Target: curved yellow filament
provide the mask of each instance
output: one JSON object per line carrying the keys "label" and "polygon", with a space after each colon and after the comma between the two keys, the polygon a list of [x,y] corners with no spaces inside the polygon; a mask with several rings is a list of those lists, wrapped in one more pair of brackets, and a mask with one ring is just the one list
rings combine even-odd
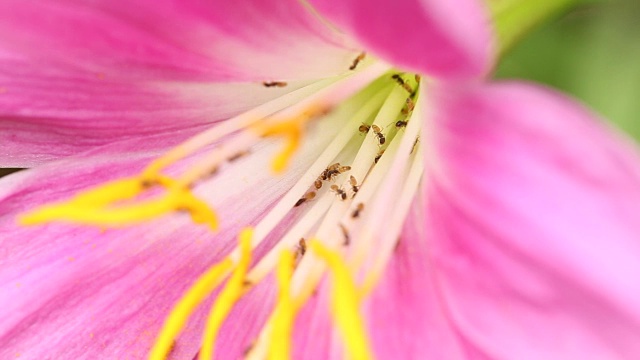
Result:
{"label": "curved yellow filament", "polygon": [[326,112],[327,108],[316,105],[310,107],[305,111],[293,117],[274,123],[260,123],[252,127],[262,136],[281,136],[285,137],[287,142],[284,149],[276,155],[272,163],[272,170],[278,174],[285,170],[289,163],[291,158],[299,148],[304,131],[304,127],[308,121]]}
{"label": "curved yellow filament", "polygon": [[282,151],[275,156],[273,160],[271,165],[272,169],[275,173],[282,173],[287,167],[291,159],[297,150],[299,148],[303,132],[300,126],[294,126],[286,133],[287,141],[285,147]]}
{"label": "curved yellow filament", "polygon": [[279,286],[279,292],[278,301],[272,319],[272,328],[268,353],[268,359],[273,360],[285,360],[290,359],[291,351],[291,343],[292,331],[296,314],[300,307],[292,298],[290,292],[291,282],[294,266],[294,255],[288,251],[283,251],[278,264],[277,273],[277,279]]}
{"label": "curved yellow filament", "polygon": [[309,242],[309,246],[313,252],[323,260],[324,260],[332,274],[334,282],[331,295],[332,315],[337,325],[339,330],[344,338],[346,347],[352,359],[357,360],[365,360],[372,359],[373,355],[370,347],[363,320],[359,312],[359,292],[352,278],[347,265],[338,253],[326,247],[318,240]]}
{"label": "curved yellow filament", "polygon": [[[217,230],[218,220],[216,215],[207,204],[193,195],[189,189],[169,187],[166,194],[158,198],[125,204],[111,205],[117,202],[130,199],[140,194],[145,188],[144,184],[139,179],[129,178],[117,181],[86,191],[63,203],[44,206],[21,216],[19,220],[22,225],[31,225],[59,221],[104,226],[119,226],[148,221],[174,211],[188,211],[195,223],[207,223],[212,230]],[[171,183],[169,179],[158,179],[159,183],[169,186]]]}
{"label": "curved yellow filament", "polygon": [[108,205],[114,202],[133,198],[141,193],[144,189],[142,182],[137,178],[126,178],[104,184],[100,186],[83,192],[75,196],[70,202],[77,205],[84,205],[94,207],[99,207]]}
{"label": "curved yellow filament", "polygon": [[213,266],[203,274],[179,301],[173,309],[165,322],[163,327],[149,356],[149,360],[164,360],[174,345],[174,341],[184,326],[187,320],[194,310],[215,288],[233,266],[232,259],[226,258],[221,262]]}
{"label": "curved yellow filament", "polygon": [[242,295],[243,285],[245,277],[251,262],[251,244],[253,233],[252,228],[246,228],[241,233],[239,237],[241,253],[241,257],[231,277],[223,290],[218,297],[209,314],[204,333],[202,347],[199,353],[199,360],[208,360],[212,358],[215,340],[222,324],[234,305]]}

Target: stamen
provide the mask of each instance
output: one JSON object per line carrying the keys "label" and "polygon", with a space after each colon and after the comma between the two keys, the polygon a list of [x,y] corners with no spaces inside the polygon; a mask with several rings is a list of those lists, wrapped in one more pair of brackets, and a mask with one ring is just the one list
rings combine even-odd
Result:
{"label": "stamen", "polygon": [[[295,185],[282,198],[260,222],[255,228],[254,245],[257,246],[278,224],[309,187],[309,182],[316,178],[318,173],[324,170],[328,163],[337,156],[340,152],[349,142],[352,136],[347,130],[371,116],[383,102],[389,92],[385,88],[373,94],[364,94],[370,96],[364,105],[358,106],[355,115],[351,115],[349,121],[331,142],[324,151]],[[314,207],[296,224],[292,228],[274,248],[262,258],[260,262],[254,267],[248,276],[252,282],[256,283],[266,275],[277,261],[278,255],[282,249],[294,246],[300,237],[304,236],[305,232],[309,230],[326,211],[331,204],[331,194],[325,193],[326,195],[314,201]],[[339,108],[334,115],[339,117],[342,113]],[[342,118],[338,117],[338,121]]]}
{"label": "stamen", "polygon": [[[324,267],[313,257],[304,257],[300,262],[292,281],[293,293],[302,299],[307,299],[313,292],[321,278]],[[349,222],[351,213],[355,210],[355,204],[353,208],[349,208],[350,201],[338,201],[333,203],[315,233],[318,238],[328,239],[331,246],[340,246],[340,240],[345,238],[336,231],[342,231],[337,225],[342,217],[346,215]],[[356,178],[365,179],[377,150],[377,141],[372,141],[375,134],[369,133],[360,148],[353,162],[351,172]],[[386,99],[373,122],[383,128],[387,121],[399,113],[404,103],[406,94],[402,88],[396,87],[386,97]],[[368,197],[373,196],[376,186],[374,178],[363,183],[356,198],[366,202]],[[386,172],[378,164],[372,171],[380,174],[376,176],[380,180]],[[357,126],[362,120],[352,117],[349,128],[357,131]],[[386,167],[392,162],[384,161]],[[326,165],[331,159],[324,159]],[[260,262],[263,263],[270,253]],[[340,133],[339,138],[347,134]],[[265,276],[262,271],[259,276]],[[347,136],[353,136],[352,132]],[[293,241],[302,235],[298,235]],[[257,343],[258,347],[263,345]]]}
{"label": "stamen", "polygon": [[80,205],[86,205],[96,207],[105,206],[117,201],[130,199],[140,194],[145,188],[145,184],[138,178],[134,177],[132,178],[127,178],[114,181],[86,191],[77,195],[71,200],[68,202]]}
{"label": "stamen", "polygon": [[247,228],[242,231],[239,237],[241,253],[241,257],[236,268],[224,289],[218,297],[209,315],[205,329],[202,346],[199,356],[199,360],[208,360],[212,358],[215,339],[222,324],[233,306],[241,296],[244,285],[245,275],[249,267],[251,260],[251,244],[253,233],[253,229]]}
{"label": "stamen", "polygon": [[[354,124],[345,127],[336,137],[343,145],[336,147],[330,146],[311,167],[317,169],[324,163],[322,176],[318,177],[319,171],[310,169],[303,177],[301,181],[292,188],[263,220],[257,227],[253,246],[257,245],[296,203],[300,205],[315,197],[315,191],[308,188],[322,189],[322,181],[335,181],[348,171],[350,175],[342,185],[335,184],[318,195],[319,199],[310,204],[305,214],[257,265],[247,277],[248,286],[241,290],[245,292],[254,284],[258,283],[273,265],[280,262],[272,260],[275,253],[293,249],[301,237],[307,236],[312,226],[319,219],[324,218],[316,231],[316,235],[324,234],[333,239],[355,240],[361,247],[363,240],[357,228],[353,234],[348,224],[359,220],[365,204],[373,196],[378,185],[386,176],[399,149],[406,141],[404,135],[401,141],[393,141],[397,132],[397,128],[382,132],[397,123],[397,117],[406,102],[406,89],[400,87],[390,93],[371,126],[376,125],[375,131],[367,135],[364,143],[349,167],[340,165],[335,157],[343,147],[357,137],[361,120],[350,116]],[[344,323],[354,322],[349,316],[359,317],[357,308],[362,292],[356,289],[346,264],[342,262],[345,271],[336,276],[336,287],[344,288],[345,278],[350,281],[352,291],[334,290],[334,314],[341,330],[347,339],[347,348],[355,348],[355,358],[367,358],[371,356],[362,321],[357,325],[341,325],[342,318],[348,318]],[[281,315],[281,305],[277,305],[272,317],[265,327],[250,353],[250,357],[289,357],[290,333],[295,313],[291,313],[292,306],[287,306],[288,311]],[[295,277],[284,283],[296,297],[296,302],[304,303],[317,284],[324,269],[315,267],[319,260],[299,257],[300,264]],[[292,128],[300,135],[304,124],[312,117],[297,116],[286,121],[269,122],[257,131],[261,136],[288,135]],[[373,158],[390,144],[385,160],[374,166]],[[404,134],[408,137],[416,134],[414,126]],[[331,189],[342,201],[331,200]],[[340,156],[340,162],[352,157],[345,153]],[[274,338],[284,339],[284,343],[273,344]],[[342,232],[342,236],[331,236],[336,229]],[[356,195],[358,200],[350,206]],[[372,216],[367,213],[365,221]],[[344,295],[352,300],[343,300]],[[345,306],[356,310],[345,310]],[[274,332],[285,334],[275,336]],[[328,204],[332,208],[326,212]],[[287,302],[279,299],[279,304]],[[286,330],[277,330],[281,326]],[[329,265],[330,270],[336,268]],[[377,211],[377,205],[372,208]],[[282,288],[283,281],[279,280]],[[283,325],[278,325],[281,320]]]}
{"label": "stamen", "polygon": [[279,288],[279,292],[278,301],[272,319],[272,325],[271,339],[267,357],[272,360],[285,360],[290,359],[292,331],[296,314],[301,306],[292,299],[290,292],[290,284],[294,266],[294,257],[292,253],[284,250],[281,254],[277,270],[277,277]]}
{"label": "stamen", "polygon": [[195,309],[215,288],[233,266],[233,261],[228,257],[219,263],[213,266],[202,275],[180,300],[170,313],[151,351],[149,358],[151,360],[164,360],[173,346],[174,341]]}
{"label": "stamen", "polygon": [[285,170],[291,158],[299,146],[304,130],[305,125],[311,120],[322,114],[327,113],[327,107],[315,105],[300,114],[289,119],[272,124],[268,124],[260,123],[254,126],[254,129],[263,136],[284,136],[287,141],[285,148],[274,159],[272,163],[272,170],[278,174]]}
{"label": "stamen", "polygon": [[[264,236],[273,228],[284,215],[292,204],[311,186],[317,187],[314,180],[322,168],[325,171],[341,166],[336,164],[328,166],[344,146],[357,136],[358,126],[381,106],[385,110],[380,112],[376,118],[388,118],[392,111],[399,112],[403,105],[405,96],[402,89],[398,89],[399,93],[390,97],[387,86],[384,91],[379,91],[375,96],[369,95],[369,99],[364,106],[361,105],[355,115],[347,116],[350,120],[338,134],[307,172],[302,176],[300,181],[281,200],[256,228],[257,233],[259,227]],[[273,258],[284,248],[293,248],[306,231],[326,213],[325,218],[318,231],[327,232],[327,224],[335,224],[343,212],[339,209],[333,209],[336,204],[331,191],[325,191],[308,211],[274,247],[252,270],[248,276],[253,283],[257,283],[266,275],[273,264],[277,262]],[[292,293],[296,295],[296,301],[305,302],[313,291],[319,279],[315,277],[316,272],[297,268],[292,283]],[[258,359],[266,357],[271,339],[271,320],[263,329],[257,340],[247,358]],[[370,143],[371,147],[371,158],[367,161],[365,154],[357,154],[361,157],[360,164],[356,169],[352,164],[349,170],[356,173],[358,177],[364,179],[377,148],[376,144]],[[394,105],[387,105],[386,99],[391,98]],[[334,207],[329,211],[325,209],[333,203]],[[304,262],[304,257],[298,260]],[[323,272],[321,267],[319,275]],[[385,169],[373,169],[383,171]]]}
{"label": "stamen", "polygon": [[288,140],[285,149],[281,150],[283,151],[275,157],[272,163],[272,170],[277,173],[280,173],[284,171],[288,164],[290,159],[298,148],[300,143],[300,139],[303,131],[299,128],[293,128],[289,131],[287,136]]}
{"label": "stamen", "polygon": [[[280,240],[251,270],[248,275],[251,282],[256,283],[263,279],[271,270],[277,262],[279,254],[287,249],[295,248],[296,245],[300,246],[300,238],[310,230],[325,213],[329,208],[334,200],[332,194],[325,193],[314,205]],[[306,240],[305,242],[305,252],[306,250]]]}
{"label": "stamen", "polygon": [[[350,201],[334,201],[315,233],[317,237],[329,239],[330,246],[339,247],[342,236],[338,233],[341,229],[338,225],[342,219],[345,223],[352,223],[356,220],[361,221],[358,217],[352,218],[354,211],[359,208],[361,212],[366,202],[376,194],[375,190],[388,172],[402,139],[390,139],[391,146],[386,153],[390,156],[385,156],[378,164],[371,169],[373,158],[378,151],[377,141],[372,141],[375,134],[369,133],[352,163],[350,173],[357,179],[363,179],[356,197],[356,202],[349,206]],[[309,257],[305,256],[300,261],[291,282],[292,292],[298,301],[304,302],[313,294],[320,280],[325,269],[323,263],[313,256]],[[405,102],[406,94],[402,88],[398,87],[390,93],[373,122],[382,128],[399,113]],[[250,358],[257,359],[264,355],[270,339],[270,328],[267,324],[254,344]],[[271,255],[271,251],[262,260],[259,265],[263,265]],[[358,130],[359,120],[349,127],[353,126],[353,131]],[[255,279],[264,276],[264,271],[256,273]],[[362,239],[357,236],[355,240],[360,245]],[[358,299],[360,295],[356,293],[352,298]],[[331,158],[324,160],[324,164],[328,164]],[[347,135],[344,131],[339,136]],[[366,174],[371,170],[371,176]],[[411,137],[411,131],[407,132]],[[348,184],[346,180],[343,186]],[[351,117],[352,121],[357,120]]]}
{"label": "stamen", "polygon": [[[197,198],[186,188],[171,187],[166,194],[157,199],[147,200],[126,205],[109,206],[115,202],[136,197],[146,186],[138,179],[129,178],[107,184],[80,194],[66,202],[41,207],[20,217],[20,223],[24,225],[30,225],[46,223],[56,221],[63,221],[101,226],[119,226],[148,221],[168,213],[179,211],[188,211],[195,223],[207,223],[213,231],[219,226],[217,217],[207,204]],[[163,179],[166,184],[169,180]]]}
{"label": "stamen", "polygon": [[345,341],[346,347],[350,354],[352,359],[363,360],[373,358],[372,352],[366,332],[363,320],[359,313],[359,292],[354,282],[347,266],[338,253],[325,247],[320,241],[315,240],[309,242],[309,246],[327,265],[331,271],[334,282],[331,296],[333,317]]}
{"label": "stamen", "polygon": [[[378,248],[379,244],[374,244],[374,239],[379,238],[379,234],[375,231],[376,225],[383,223],[388,216],[388,208],[393,204],[398,204],[397,199],[397,189],[402,189],[407,185],[403,182],[407,177],[407,165],[410,161],[410,159],[415,137],[418,136],[420,129],[420,121],[410,121],[402,138],[392,144],[393,148],[389,148],[387,153],[393,152],[393,162],[390,167],[384,175],[384,179],[382,184],[376,191],[376,199],[372,206],[365,223],[363,224],[361,233],[357,235],[358,241],[354,253],[354,259],[351,261],[352,269],[359,267],[366,256],[366,254],[370,253],[372,248]],[[413,115],[420,116],[422,113],[422,102],[420,102]],[[399,233],[400,228],[392,230],[395,235],[392,239],[395,239]],[[416,187],[410,187],[411,192],[415,195]],[[391,234],[390,228],[385,230],[384,234]],[[363,189],[359,192],[368,192],[369,188]],[[419,177],[415,180],[419,182]]]}

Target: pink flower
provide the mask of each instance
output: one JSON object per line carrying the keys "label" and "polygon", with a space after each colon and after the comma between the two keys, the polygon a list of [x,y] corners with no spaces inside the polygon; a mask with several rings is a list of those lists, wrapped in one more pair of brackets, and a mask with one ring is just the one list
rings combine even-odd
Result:
{"label": "pink flower", "polygon": [[[198,307],[168,350],[173,359],[193,359],[199,351],[210,305],[234,305],[214,339],[218,358],[238,359],[249,346],[253,357],[291,342],[294,359],[341,357],[345,352],[384,359],[630,359],[640,354],[640,261],[640,164],[635,148],[580,105],[550,90],[519,82],[486,83],[492,60],[491,34],[481,6],[474,0],[362,1],[311,0],[315,10],[296,0],[215,2],[181,1],[6,1],[0,3],[0,165],[33,168],[0,180],[0,358],[53,359],[146,358],[172,308],[202,273],[216,264],[233,273],[222,291],[233,297],[250,288],[238,301],[212,296]],[[147,184],[138,175],[158,156],[170,165]],[[263,327],[271,315],[295,316],[295,328]],[[299,263],[291,278],[285,254],[278,265],[281,249],[295,250]],[[131,203],[106,205],[126,190],[142,197]],[[118,191],[79,192],[114,179]],[[241,227],[256,227],[243,233],[242,249],[232,253]],[[194,135],[203,142],[188,142],[166,157],[161,155]],[[296,314],[296,301],[306,290],[309,296]],[[295,154],[281,153],[283,135]],[[331,276],[317,284],[326,263]],[[287,168],[275,177],[271,166]],[[18,225],[18,218],[41,226]],[[277,127],[286,118],[290,127]]]}

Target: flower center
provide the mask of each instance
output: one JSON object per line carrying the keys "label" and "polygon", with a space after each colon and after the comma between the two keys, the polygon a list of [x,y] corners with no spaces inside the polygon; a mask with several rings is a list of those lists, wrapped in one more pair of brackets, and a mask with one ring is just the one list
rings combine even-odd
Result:
{"label": "flower center", "polygon": [[[164,359],[169,353],[177,337],[191,314],[223,281],[227,279],[207,318],[199,359],[205,360],[212,357],[218,331],[236,302],[274,270],[280,290],[276,305],[260,334],[246,354],[247,358],[289,359],[293,324],[297,313],[313,294],[325,273],[332,275],[331,314],[347,350],[354,359],[372,359],[372,353],[359,307],[378,281],[397,243],[403,222],[418,188],[423,168],[419,142],[421,102],[417,102],[420,78],[412,74],[390,72],[383,66],[374,64],[348,76],[322,81],[296,91],[228,121],[187,141],[152,163],[138,176],[116,181],[85,192],[64,203],[48,205],[23,216],[21,221],[25,224],[64,221],[104,226],[118,226],[147,221],[175,211],[188,212],[194,222],[208,224],[213,231],[217,228],[218,218],[213,210],[190,191],[198,181],[214,176],[222,164],[247,154],[251,147],[265,137],[284,138],[285,146],[273,159],[271,169],[276,174],[286,171],[289,161],[304,141],[307,127],[321,124],[340,129],[330,143],[301,177],[255,227],[243,230],[239,236],[239,246],[202,275],[184,295],[169,315],[150,355],[150,359]],[[271,249],[251,267],[252,252],[290,212],[300,212],[298,219]],[[162,173],[165,168],[219,140],[223,141],[213,152],[199,157],[196,163],[174,179]]]}

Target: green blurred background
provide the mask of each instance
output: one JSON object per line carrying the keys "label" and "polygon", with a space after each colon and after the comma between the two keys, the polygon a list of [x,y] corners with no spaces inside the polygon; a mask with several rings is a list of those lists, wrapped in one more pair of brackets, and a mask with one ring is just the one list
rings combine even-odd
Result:
{"label": "green blurred background", "polygon": [[508,52],[502,60],[497,71],[497,77],[506,78],[524,78],[547,84],[577,97],[622,129],[632,135],[636,140],[640,139],[640,0],[611,0],[607,1],[584,1],[537,27]]}

